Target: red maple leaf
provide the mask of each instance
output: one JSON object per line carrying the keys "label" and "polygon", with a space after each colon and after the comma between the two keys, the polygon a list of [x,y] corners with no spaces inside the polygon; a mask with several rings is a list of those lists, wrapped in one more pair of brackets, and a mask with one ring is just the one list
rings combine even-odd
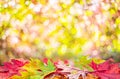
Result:
{"label": "red maple leaf", "polygon": [[11,62],[6,62],[5,61],[4,66],[0,66],[0,79],[6,79],[11,76],[16,75],[16,74],[19,75],[19,71],[23,69],[21,67],[25,65],[27,62],[28,61],[24,61],[12,59]]}
{"label": "red maple leaf", "polygon": [[100,78],[101,79],[120,79],[120,66],[119,68],[120,64],[120,63],[115,63],[110,61],[112,60],[108,60],[105,62],[100,64],[96,64],[96,63],[92,61],[90,66],[94,69],[94,70],[93,74],[99,76]]}

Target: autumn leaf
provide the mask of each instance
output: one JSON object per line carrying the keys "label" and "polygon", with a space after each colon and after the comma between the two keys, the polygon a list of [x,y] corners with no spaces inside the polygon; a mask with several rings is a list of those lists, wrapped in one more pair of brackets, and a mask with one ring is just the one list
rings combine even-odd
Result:
{"label": "autumn leaf", "polygon": [[120,66],[119,68],[120,63],[114,63],[109,60],[105,61],[105,62],[100,64],[96,64],[96,63],[92,61],[91,66],[94,70],[93,74],[98,76],[102,79],[119,79],[120,77]]}
{"label": "autumn leaf", "polygon": [[87,72],[80,70],[80,69],[73,66],[69,64],[65,64],[64,62],[60,61],[59,61],[57,65],[56,63],[56,67],[59,69],[61,69],[57,71],[57,72],[65,74],[69,79],[79,79],[80,74],[81,75],[83,79],[84,77],[85,79],[86,73]]}
{"label": "autumn leaf", "polygon": [[24,69],[20,68],[25,65],[27,62],[28,61],[19,60],[11,59],[11,61],[9,62],[5,62],[3,67],[2,65],[0,68],[0,77],[2,77],[2,79],[7,78],[14,75],[20,75],[19,71]]}
{"label": "autumn leaf", "polygon": [[87,71],[92,71],[92,68],[88,65],[91,63],[92,59],[91,59],[87,56],[83,56],[79,57],[79,58],[74,61],[76,62],[74,62],[76,67],[80,68],[82,70],[87,70],[85,71],[89,70]]}

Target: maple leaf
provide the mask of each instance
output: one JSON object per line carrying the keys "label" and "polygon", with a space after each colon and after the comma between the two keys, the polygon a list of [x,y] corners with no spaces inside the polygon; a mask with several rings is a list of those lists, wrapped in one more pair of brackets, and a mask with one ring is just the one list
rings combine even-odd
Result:
{"label": "maple leaf", "polygon": [[74,61],[76,67],[80,68],[82,70],[87,70],[85,71],[89,70],[87,71],[93,71],[93,69],[88,65],[91,63],[92,59],[91,59],[87,56],[82,56],[80,57]]}
{"label": "maple leaf", "polygon": [[43,73],[47,73],[54,72],[55,68],[53,63],[49,60],[48,59],[47,65],[39,67],[41,68],[39,69],[41,69]]}
{"label": "maple leaf", "polygon": [[[56,64],[57,69],[58,67],[58,71],[56,72],[63,73],[70,79],[79,79],[80,74],[81,75],[83,79],[84,77],[85,79],[86,73],[85,71],[81,71],[80,69],[75,67],[68,64],[66,65],[64,62],[60,61],[59,60],[58,64]],[[60,69],[60,70],[59,71],[59,69]]]}
{"label": "maple leaf", "polygon": [[94,70],[93,74],[97,75],[98,76],[102,79],[120,79],[120,70],[119,63],[114,63],[109,60],[105,61],[105,62],[100,64],[96,64],[96,63],[92,61],[91,64],[91,66]]}
{"label": "maple leaf", "polygon": [[16,74],[19,75],[19,71],[23,69],[21,67],[25,65],[27,62],[27,61],[18,60],[12,59],[11,62],[6,62],[5,61],[4,66],[1,66],[0,71],[0,77],[4,77],[1,79],[7,78]]}

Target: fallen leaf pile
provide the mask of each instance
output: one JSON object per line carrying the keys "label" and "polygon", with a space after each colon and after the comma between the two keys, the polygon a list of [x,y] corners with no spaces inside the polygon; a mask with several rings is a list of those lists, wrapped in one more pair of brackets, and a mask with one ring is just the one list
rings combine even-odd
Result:
{"label": "fallen leaf pile", "polygon": [[114,61],[110,60],[104,60],[92,58],[84,57],[79,58],[74,61],[70,61],[68,60],[62,61],[60,60],[54,61],[46,58],[42,60],[36,59],[32,59],[25,61],[26,60],[13,59],[12,58],[10,62],[5,62],[3,66],[0,66],[0,79],[120,79],[120,63],[115,63]]}

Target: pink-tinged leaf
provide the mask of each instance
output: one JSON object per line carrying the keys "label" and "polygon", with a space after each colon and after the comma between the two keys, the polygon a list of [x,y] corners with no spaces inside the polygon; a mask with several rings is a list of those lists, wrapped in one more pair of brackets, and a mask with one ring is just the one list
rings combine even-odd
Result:
{"label": "pink-tinged leaf", "polygon": [[83,79],[84,77],[85,79],[86,73],[85,71],[81,71],[80,69],[73,66],[65,63],[66,62],[59,61],[56,66],[58,69],[61,69],[56,72],[63,73],[70,79],[79,79],[80,74],[81,75]]}

